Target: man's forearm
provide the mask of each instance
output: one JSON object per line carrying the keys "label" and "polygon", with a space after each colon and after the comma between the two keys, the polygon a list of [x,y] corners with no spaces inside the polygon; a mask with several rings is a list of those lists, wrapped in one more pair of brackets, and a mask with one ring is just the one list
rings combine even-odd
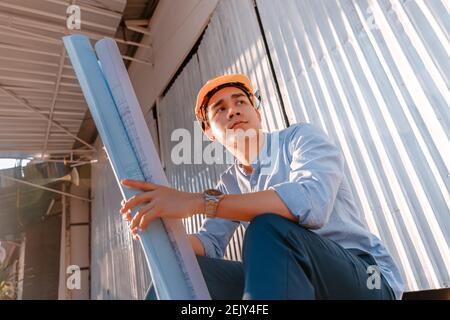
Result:
{"label": "man's forearm", "polygon": [[[264,191],[241,194],[228,194],[219,202],[216,217],[230,220],[249,221],[253,220],[257,216],[264,213],[274,213],[293,221],[297,222],[298,218],[292,214],[275,191],[273,190],[266,190]],[[204,210],[204,201],[202,197],[197,199],[196,213],[203,212]]]}

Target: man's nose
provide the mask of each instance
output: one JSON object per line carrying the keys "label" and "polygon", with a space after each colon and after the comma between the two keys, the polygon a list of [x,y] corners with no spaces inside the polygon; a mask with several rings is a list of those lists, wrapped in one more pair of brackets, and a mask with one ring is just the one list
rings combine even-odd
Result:
{"label": "man's nose", "polygon": [[227,115],[228,119],[232,119],[234,115],[240,115],[240,113],[236,108],[235,106],[230,106],[228,109],[228,113]]}

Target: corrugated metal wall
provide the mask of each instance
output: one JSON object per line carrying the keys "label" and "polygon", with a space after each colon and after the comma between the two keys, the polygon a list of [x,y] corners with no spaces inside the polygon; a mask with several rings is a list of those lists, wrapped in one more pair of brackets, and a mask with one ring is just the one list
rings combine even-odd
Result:
{"label": "corrugated metal wall", "polygon": [[[122,221],[119,213],[120,203],[122,199],[115,177],[105,152],[99,152],[98,162],[92,165],[91,188],[92,188],[91,227],[91,299],[109,300],[114,299],[142,299],[151,281],[145,258],[139,243],[131,239],[126,222]],[[95,147],[101,151],[101,144],[99,140]]]}
{"label": "corrugated metal wall", "polygon": [[[175,165],[171,160],[171,152],[180,140],[170,141],[174,129],[185,128],[194,136],[194,118],[192,111],[198,89],[210,77],[229,72],[246,72],[263,92],[263,126],[269,131],[285,127],[280,96],[290,123],[305,121],[321,126],[341,146],[347,162],[345,170],[357,202],[364,215],[370,229],[386,243],[401,268],[410,291],[450,286],[449,239],[450,235],[449,156],[450,149],[448,141],[449,125],[449,5],[443,0],[379,0],[375,1],[361,0],[256,0],[257,9],[251,0],[221,0],[208,26],[198,50],[166,93],[157,103],[161,156],[170,184],[182,190],[199,192],[213,186],[226,165]],[[97,267],[93,266],[93,297],[106,297],[105,290],[109,289],[110,297],[141,297],[149,281],[144,262],[137,249],[130,251],[131,242],[123,225],[114,217],[120,204],[109,201],[120,196],[108,164],[103,161],[103,167],[93,170],[94,193],[102,196],[94,200],[92,244],[99,246],[92,261],[100,261]],[[243,232],[239,229],[227,251],[227,258],[239,259]],[[203,218],[197,217],[184,223],[189,233],[197,232]],[[259,13],[274,69],[273,74],[258,23],[256,9]],[[191,154],[203,152],[192,148]]]}
{"label": "corrugated metal wall", "polygon": [[[449,181],[449,96],[448,92],[449,62],[449,22],[448,4],[441,0],[419,1],[373,1],[287,0],[281,1],[257,0],[256,3],[285,108],[290,124],[305,121],[321,126],[341,147],[347,162],[346,173],[360,207],[371,230],[385,242],[400,265],[409,290],[449,287],[450,260],[449,255],[450,220]],[[210,22],[197,53],[162,100],[160,106],[162,136],[167,137],[173,129],[181,127],[192,129],[191,111],[196,93],[201,83],[218,74],[237,71],[248,73],[259,86],[266,80],[262,96],[269,97],[264,103],[265,127],[269,130],[282,127],[283,123],[273,77],[268,62],[252,1],[222,0]],[[189,172],[186,167],[166,164],[168,176],[181,188],[190,188],[189,179],[202,176],[208,186],[218,178],[218,173],[224,168],[202,166]],[[187,119],[168,120],[174,115],[188,114]],[[166,141],[164,153],[168,157],[170,150]],[[233,245],[239,247],[239,237]]]}
{"label": "corrugated metal wall", "polygon": [[[214,187],[220,175],[229,165],[188,164],[177,165],[171,161],[171,155],[173,148],[182,140],[169,141],[175,129],[184,128],[189,131],[193,139],[201,140],[203,135],[194,117],[193,110],[196,100],[196,94],[202,85],[210,78],[226,73],[238,72],[248,74],[255,85],[261,92],[264,98],[262,112],[264,128],[268,130],[280,129],[285,126],[284,120],[275,83],[266,52],[254,9],[250,1],[221,1],[216,9],[206,30],[197,52],[191,59],[165,95],[158,103],[159,124],[162,152],[166,173],[171,185],[185,191],[200,192],[207,188]],[[226,258],[238,260],[241,258],[241,245],[243,237],[243,229],[239,228],[226,251]],[[204,217],[197,216],[184,222],[189,233],[196,233]],[[191,156],[192,160],[195,153],[202,152],[192,146]],[[209,143],[205,141],[203,145],[204,149]]]}
{"label": "corrugated metal wall", "polygon": [[450,123],[448,82],[449,72],[449,21],[448,2],[439,0],[417,1],[382,0],[372,1],[287,0],[281,1],[257,0],[265,32],[289,117],[292,122],[308,121],[319,125],[340,144],[347,162],[346,172],[358,202],[372,232],[380,236],[400,264],[409,289],[414,290],[449,286],[450,261],[449,250],[450,228],[449,174],[450,147],[448,141]]}

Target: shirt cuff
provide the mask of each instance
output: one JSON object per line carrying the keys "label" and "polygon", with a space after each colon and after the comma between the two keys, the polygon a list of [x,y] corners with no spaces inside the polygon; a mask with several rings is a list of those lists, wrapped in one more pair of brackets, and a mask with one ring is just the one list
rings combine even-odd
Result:
{"label": "shirt cuff", "polygon": [[300,183],[294,182],[284,182],[269,187],[268,189],[274,190],[276,192],[292,214],[298,217],[299,224],[308,227],[308,224],[304,222],[312,211],[312,207],[310,203],[309,198],[304,192],[303,188]]}

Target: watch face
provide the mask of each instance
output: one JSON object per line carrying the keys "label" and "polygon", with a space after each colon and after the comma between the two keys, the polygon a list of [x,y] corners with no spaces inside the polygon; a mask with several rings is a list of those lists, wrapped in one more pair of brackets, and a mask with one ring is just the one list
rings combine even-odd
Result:
{"label": "watch face", "polygon": [[207,189],[209,190],[205,190],[205,192],[207,195],[214,196],[218,196],[223,195],[223,192],[220,191],[215,189]]}

